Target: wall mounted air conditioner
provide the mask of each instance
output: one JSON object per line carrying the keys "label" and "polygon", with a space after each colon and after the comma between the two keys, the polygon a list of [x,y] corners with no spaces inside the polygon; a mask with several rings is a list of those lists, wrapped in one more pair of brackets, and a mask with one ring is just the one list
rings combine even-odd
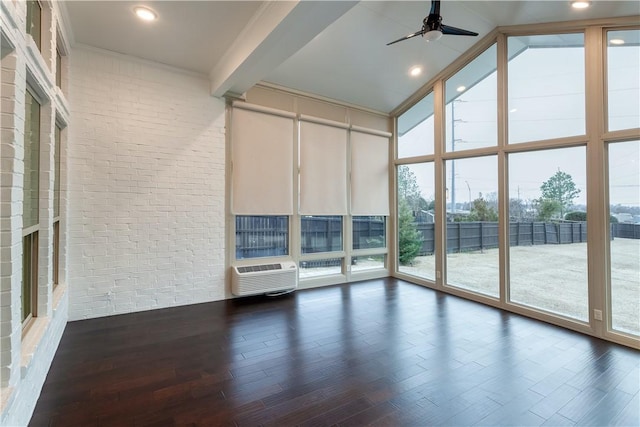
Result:
{"label": "wall mounted air conditioner", "polygon": [[285,262],[232,266],[232,292],[234,295],[241,296],[276,293],[281,293],[293,290],[297,288],[298,280],[298,273],[296,264],[292,261],[283,261]]}

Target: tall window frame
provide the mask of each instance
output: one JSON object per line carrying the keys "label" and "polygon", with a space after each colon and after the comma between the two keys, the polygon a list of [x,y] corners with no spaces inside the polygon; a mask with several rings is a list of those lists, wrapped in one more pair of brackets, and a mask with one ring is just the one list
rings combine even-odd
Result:
{"label": "tall window frame", "polygon": [[23,324],[23,331],[27,330],[33,319],[38,316],[38,273],[39,233],[40,229],[39,212],[40,149],[41,141],[40,127],[41,123],[41,105],[37,98],[32,92],[31,88],[27,85],[25,96],[24,158],[23,205],[23,261],[21,317]]}
{"label": "tall window frame", "polygon": [[52,281],[54,288],[60,283],[60,259],[61,229],[60,225],[61,213],[61,169],[62,127],[56,122],[54,129],[54,171],[53,175],[54,179],[53,191],[53,239],[52,254],[53,272]]}
{"label": "tall window frame", "polygon": [[39,0],[27,0],[26,4],[27,8],[26,21],[26,33],[30,35],[33,39],[36,45],[41,52],[42,48],[42,7]]}
{"label": "tall window frame", "polygon": [[[229,106],[231,127],[229,150],[232,159],[239,159],[240,150],[246,150],[249,144],[245,137],[246,125],[241,128],[239,119],[248,117],[247,111],[256,113],[255,125],[263,118],[267,124],[271,119],[263,116],[291,118],[294,122],[292,150],[287,147],[283,156],[291,157],[293,213],[287,215],[256,211],[250,214],[236,209],[236,183],[244,179],[234,175],[230,181],[231,217],[229,233],[229,254],[232,265],[246,265],[262,263],[269,259],[293,259],[299,266],[300,286],[320,286],[388,275],[389,207],[388,190],[383,192],[386,204],[381,212],[382,197],[369,204],[363,203],[363,196],[369,189],[362,179],[372,173],[371,180],[384,181],[376,186],[376,191],[389,185],[388,167],[392,133],[378,129],[356,126],[325,118],[275,109],[261,105],[235,101]],[[251,252],[246,244],[251,242],[251,227],[244,226],[251,215],[255,221],[280,219],[283,225],[277,229],[284,238],[276,251]],[[367,218],[376,224],[371,227],[375,235],[365,248],[354,242],[354,237],[364,237],[355,230],[354,222],[361,221],[369,210],[375,218]],[[342,187],[331,189],[330,201],[320,204],[301,195],[303,189],[322,195],[328,185]],[[235,145],[234,130],[238,130],[240,136],[239,147]],[[308,162],[327,157],[319,166]],[[305,128],[309,138],[301,145]],[[288,194],[288,186],[283,186],[279,192]],[[327,151],[340,156],[338,163]],[[368,166],[374,164],[374,170],[384,174],[370,172]],[[239,170],[233,161],[232,175]],[[325,182],[318,184],[318,177],[324,177]],[[353,212],[352,206],[358,206],[361,211]],[[351,172],[359,178],[357,186]],[[308,228],[310,223],[316,223],[317,227]],[[325,236],[322,227],[332,236]],[[360,196],[354,203],[354,195]],[[354,132],[356,143],[352,142]],[[254,208],[260,204],[253,202]]]}
{"label": "tall window frame", "polygon": [[[640,122],[637,117],[638,105],[640,101],[640,86],[637,81],[638,58],[640,54],[640,26],[635,25],[602,28],[603,52],[604,60],[602,66],[604,85],[602,100],[604,125],[602,141],[605,147],[604,159],[606,179],[602,183],[602,191],[606,194],[603,212],[604,221],[613,223],[605,230],[604,239],[606,243],[605,254],[608,260],[607,267],[602,273],[606,284],[604,321],[605,327],[605,338],[618,341],[623,337],[622,343],[640,340],[640,327],[637,316],[637,295],[640,290],[632,288],[634,293],[629,294],[629,288],[621,269],[633,265],[624,259],[623,253],[629,254],[628,244],[637,241],[629,239],[640,226],[636,217],[626,214],[621,216],[619,206],[625,206],[620,201],[630,198],[629,194],[619,192],[624,188],[639,186],[637,152],[640,142]],[[619,169],[625,163],[635,164],[635,173],[625,173]],[[619,53],[627,51],[629,60],[625,60]],[[638,191],[636,190],[631,197],[637,203]],[[632,314],[628,317],[622,317],[629,309]],[[623,108],[630,103],[631,108]],[[631,150],[627,149],[636,146]]]}
{"label": "tall window frame", "polygon": [[58,88],[62,89],[62,74],[63,70],[62,63],[62,55],[59,47],[56,47],[56,73],[55,77],[56,85]]}
{"label": "tall window frame", "polygon": [[[584,34],[584,131],[579,129],[564,133],[542,135],[538,138],[509,141],[509,115],[514,107],[509,105],[508,37],[540,36],[540,30],[531,24],[497,31],[477,44],[454,63],[451,67],[429,82],[405,103],[392,112],[398,129],[400,116],[416,106],[432,93],[435,101],[434,154],[408,158],[396,154],[394,166],[431,161],[435,162],[436,201],[435,221],[441,223],[436,229],[436,278],[432,280],[401,273],[395,265],[393,275],[422,285],[546,321],[571,329],[634,347],[640,347],[639,337],[626,335],[611,328],[610,288],[611,273],[608,269],[610,232],[607,199],[609,191],[603,178],[606,174],[606,145],[613,142],[638,140],[639,128],[607,130],[607,115],[606,57],[607,31],[638,30],[637,20],[630,17],[616,19],[605,24],[595,21],[585,21],[569,25],[548,25],[544,34]],[[589,199],[588,218],[581,226],[588,230],[587,267],[588,311],[586,319],[578,319],[510,302],[509,244],[513,234],[509,227],[510,199],[518,191],[509,188],[509,154],[577,147],[586,150],[585,176],[582,180],[583,189],[581,200]],[[444,222],[448,200],[445,161],[484,156],[498,155],[499,266],[500,294],[498,299],[448,286]],[[446,151],[446,136],[445,81],[475,59],[494,43],[497,43],[498,63],[498,85],[497,89],[498,109],[497,145],[461,152]],[[556,37],[560,41],[572,38]],[[394,257],[399,252],[395,246]]]}

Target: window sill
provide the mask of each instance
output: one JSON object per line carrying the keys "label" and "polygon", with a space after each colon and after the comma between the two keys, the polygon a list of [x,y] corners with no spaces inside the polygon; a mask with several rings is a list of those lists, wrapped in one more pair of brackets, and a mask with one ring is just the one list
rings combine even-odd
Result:
{"label": "window sill", "polygon": [[0,388],[0,418],[7,408],[13,393],[14,389],[13,387],[2,387],[4,388]]}
{"label": "window sill", "polygon": [[20,364],[22,372],[21,372],[23,379],[28,368],[39,344],[40,344],[50,322],[50,317],[35,317],[32,321],[27,332],[23,336],[21,347],[21,362]]}
{"label": "window sill", "polygon": [[[21,375],[24,378],[34,355],[44,336],[48,328],[51,321],[51,317],[41,316],[33,318],[33,319],[28,329],[22,338],[21,351]],[[66,291],[66,285],[62,284],[58,284],[53,291],[52,299],[54,316],[57,309]]]}
{"label": "window sill", "polygon": [[57,309],[60,302],[62,298],[66,291],[67,287],[66,285],[61,283],[61,284],[56,285],[53,290],[53,306],[52,306],[54,311]]}

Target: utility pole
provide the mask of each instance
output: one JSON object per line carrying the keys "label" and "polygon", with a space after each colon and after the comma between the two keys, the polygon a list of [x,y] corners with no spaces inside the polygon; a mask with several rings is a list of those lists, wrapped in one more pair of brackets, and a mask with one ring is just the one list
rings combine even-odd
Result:
{"label": "utility pole", "polygon": [[[456,140],[455,135],[455,122],[463,122],[463,120],[458,119],[457,121],[455,118],[455,102],[466,102],[460,99],[455,99],[451,101],[451,132],[452,152],[455,152],[455,141],[463,142],[461,139]],[[451,212],[454,213],[456,212],[455,184],[455,161],[453,158],[451,161],[451,183],[452,181],[451,190]]]}

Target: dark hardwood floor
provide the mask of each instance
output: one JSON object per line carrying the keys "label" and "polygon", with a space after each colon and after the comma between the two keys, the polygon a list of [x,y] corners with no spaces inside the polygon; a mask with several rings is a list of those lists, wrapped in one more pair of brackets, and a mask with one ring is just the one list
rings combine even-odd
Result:
{"label": "dark hardwood floor", "polygon": [[68,323],[30,424],[34,426],[166,426],[175,425],[300,426],[565,425],[639,425],[640,352],[394,279],[388,279],[303,291],[277,298],[249,298],[181,307]]}

